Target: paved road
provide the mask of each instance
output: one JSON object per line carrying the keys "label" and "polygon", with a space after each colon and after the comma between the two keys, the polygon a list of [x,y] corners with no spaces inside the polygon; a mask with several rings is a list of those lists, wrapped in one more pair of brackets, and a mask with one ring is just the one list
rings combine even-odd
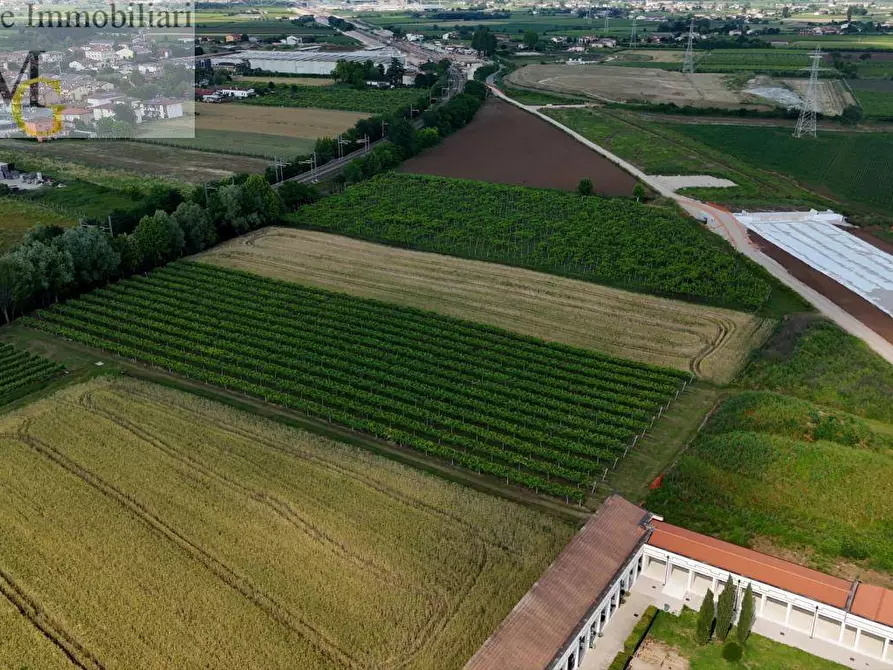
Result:
{"label": "paved road", "polygon": [[779,280],[799,294],[823,314],[849,333],[859,338],[884,359],[893,364],[893,345],[829,299],[792,276],[783,266],[762,252],[750,242],[745,227],[730,213],[685,196],[678,195],[654,176],[646,174],[636,167],[541,112],[537,107],[524,105],[508,97],[488,81],[492,94],[535,115],[557,127],[616,164],[665,197],[674,199],[684,210],[730,242],[733,247],[763,267]]}

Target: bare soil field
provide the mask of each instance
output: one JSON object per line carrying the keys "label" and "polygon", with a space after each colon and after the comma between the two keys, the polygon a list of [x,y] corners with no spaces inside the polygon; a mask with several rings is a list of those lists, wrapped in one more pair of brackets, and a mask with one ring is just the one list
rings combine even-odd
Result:
{"label": "bare soil field", "polygon": [[490,182],[567,190],[575,190],[582,177],[591,179],[596,193],[607,195],[631,195],[636,183],[635,178],[553,126],[510,104],[490,99],[470,124],[448,137],[439,145],[404,163],[400,170],[404,172],[481,180]]}
{"label": "bare soil field", "polygon": [[245,156],[225,155],[139,142],[79,140],[57,140],[43,143],[0,140],[0,148],[7,148],[91,166],[124,170],[144,175],[155,175],[193,183],[217,180],[242,172],[263,172],[269,164],[268,160]]}
{"label": "bare soil field", "polygon": [[123,670],[142,668],[280,670],[376,669],[385,670],[459,670],[575,532],[572,526],[521,506],[437,478],[366,452],[172,389],[115,376],[68,388],[0,419],[0,668]]}
{"label": "bare soil field", "polygon": [[[856,104],[854,97],[840,80],[820,80],[818,90],[819,96],[818,100],[821,113],[828,116],[839,116],[847,106]],[[798,92],[801,98],[805,99],[808,86],[808,79],[784,79],[779,82]]]}
{"label": "bare soil field", "polygon": [[701,74],[685,75],[679,72],[648,68],[634,68],[604,65],[577,66],[557,64],[553,65],[529,65],[513,72],[507,77],[507,81],[520,86],[549,91],[579,95],[610,102],[629,102],[674,103],[681,106],[732,108],[749,107],[767,109],[765,105],[751,104],[754,98],[740,92],[729,90],[725,84],[727,74]]}
{"label": "bare soil field", "polygon": [[254,133],[306,138],[333,137],[353,126],[358,120],[369,117],[368,113],[308,108],[270,107],[254,105],[196,103],[197,127],[213,130],[234,131],[242,132],[249,130]]}
{"label": "bare soil field", "polygon": [[693,305],[506,266],[390,247],[321,232],[279,228],[268,228],[219,246],[197,257],[201,261],[295,282],[432,311],[503,328],[543,339],[588,348],[642,362],[688,370],[711,382],[728,382],[744,362],[750,350],[762,343],[772,330],[772,322],[734,311]]}
{"label": "bare soil field", "polygon": [[763,252],[786,268],[790,274],[826,297],[862,322],[886,340],[893,343],[893,318],[854,292],[846,288],[828,276],[814,269],[807,264],[768,241],[753,231],[747,231],[750,238]]}
{"label": "bare soil field", "polygon": [[647,61],[681,63],[683,60],[685,51],[681,50],[650,49],[646,50],[625,50],[617,54],[618,58],[625,59],[629,56],[634,56],[628,60],[635,60],[637,59]]}
{"label": "bare soil field", "polygon": [[234,81],[254,82],[264,83],[272,82],[276,84],[295,84],[303,86],[326,86],[334,84],[335,80],[326,78],[306,77],[279,77],[273,76],[269,77],[257,76],[234,76]]}

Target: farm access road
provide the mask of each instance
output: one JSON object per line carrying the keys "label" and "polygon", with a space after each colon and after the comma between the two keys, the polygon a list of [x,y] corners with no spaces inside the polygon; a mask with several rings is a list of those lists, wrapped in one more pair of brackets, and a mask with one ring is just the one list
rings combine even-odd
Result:
{"label": "farm access road", "polygon": [[726,239],[735,249],[763,267],[771,274],[817,308],[821,313],[846,331],[862,340],[875,352],[893,365],[893,345],[825,296],[809,287],[794,277],[780,264],[758,249],[749,239],[746,229],[733,214],[686,196],[678,195],[656,176],[646,174],[641,170],[623,159],[564,125],[539,111],[538,107],[525,105],[509,97],[490,82],[489,88],[495,96],[520,108],[559,128],[591,149],[599,153],[634,176],[664,197],[672,199],[694,218],[706,224],[712,230]]}

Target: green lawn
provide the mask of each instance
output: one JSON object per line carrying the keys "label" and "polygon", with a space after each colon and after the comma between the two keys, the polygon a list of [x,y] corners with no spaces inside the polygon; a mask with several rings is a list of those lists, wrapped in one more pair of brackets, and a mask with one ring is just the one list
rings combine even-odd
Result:
{"label": "green lawn", "polygon": [[742,659],[736,663],[730,663],[722,658],[723,645],[713,641],[704,646],[698,645],[694,639],[697,617],[697,612],[686,608],[679,617],[665,612],[659,612],[649,633],[648,639],[656,640],[676,649],[679,654],[689,660],[691,670],[843,670],[844,666],[816,657],[794,648],[752,633],[745,646]]}

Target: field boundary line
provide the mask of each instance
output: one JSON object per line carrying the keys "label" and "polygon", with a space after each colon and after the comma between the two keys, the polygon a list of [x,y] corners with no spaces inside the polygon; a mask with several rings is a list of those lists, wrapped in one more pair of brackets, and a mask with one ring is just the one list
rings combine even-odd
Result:
{"label": "field boundary line", "polygon": [[56,622],[49,618],[41,605],[24,591],[9,574],[0,567],[0,595],[4,596],[40,633],[59,649],[76,667],[82,670],[105,670],[105,667],[95,655]]}
{"label": "field boundary line", "polygon": [[247,579],[178,532],[134,498],[85,468],[53,447],[28,434],[26,423],[14,437],[113,501],[131,513],[133,517],[170,541],[188,556],[207,569],[225,584],[240,594],[275,621],[305,639],[341,668],[361,668],[365,666],[339,648],[323,632],[318,630],[301,616],[294,614],[257,588]]}

